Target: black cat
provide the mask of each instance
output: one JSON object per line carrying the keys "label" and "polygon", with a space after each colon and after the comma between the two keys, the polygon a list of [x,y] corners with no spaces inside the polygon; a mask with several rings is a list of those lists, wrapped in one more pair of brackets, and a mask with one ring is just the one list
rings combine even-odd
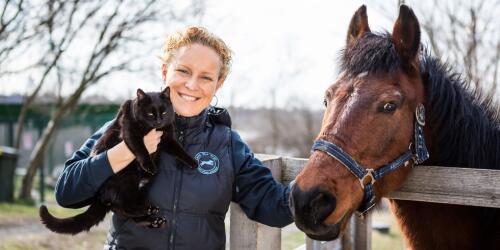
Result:
{"label": "black cat", "polygon": [[[141,89],[137,89],[137,97],[133,100],[126,101],[121,107],[115,120],[97,142],[92,151],[91,155],[95,155],[113,147],[123,140],[137,158],[125,168],[111,177],[101,186],[88,209],[84,213],[71,217],[62,219],[56,218],[49,213],[46,207],[42,205],[39,211],[42,223],[50,230],[58,233],[75,234],[84,231],[88,231],[92,226],[96,225],[104,219],[107,212],[112,211],[125,217],[131,218],[139,225],[152,228],[164,227],[167,220],[163,217],[158,217],[159,208],[148,203],[147,196],[151,181],[157,170],[156,164],[159,160],[160,152],[164,151],[176,157],[191,167],[197,167],[197,162],[175,141],[174,118],[174,111],[169,96],[169,87],[162,92],[154,92],[144,93]],[[162,130],[163,134],[156,152],[150,155],[143,142],[143,138],[151,129]]]}

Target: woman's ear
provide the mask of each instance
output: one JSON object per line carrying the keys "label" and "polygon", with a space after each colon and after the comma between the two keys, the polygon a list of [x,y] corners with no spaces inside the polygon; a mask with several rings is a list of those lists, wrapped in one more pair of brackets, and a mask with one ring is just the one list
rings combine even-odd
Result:
{"label": "woman's ear", "polygon": [[163,62],[161,69],[162,73],[162,78],[164,82],[166,79],[167,69],[167,65],[164,63]]}
{"label": "woman's ear", "polygon": [[219,79],[217,83],[216,90],[217,91],[221,88],[223,84],[225,79]]}

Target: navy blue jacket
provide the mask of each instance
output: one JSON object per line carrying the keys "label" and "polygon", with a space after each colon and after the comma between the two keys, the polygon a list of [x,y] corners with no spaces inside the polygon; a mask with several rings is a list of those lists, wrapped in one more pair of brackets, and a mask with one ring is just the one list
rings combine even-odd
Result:
{"label": "navy blue jacket", "polygon": [[[150,202],[160,207],[160,213],[166,217],[168,226],[162,229],[152,229],[139,227],[129,220],[116,214],[113,215],[111,228],[106,241],[105,249],[225,249],[225,232],[224,219],[231,201],[238,203],[249,218],[269,226],[284,227],[293,221],[288,205],[289,188],[283,186],[274,180],[269,170],[258,160],[236,132],[230,128],[230,120],[226,110],[204,110],[200,115],[188,118],[176,116],[177,139],[198,162],[198,169],[190,169],[184,166],[170,155],[163,153],[159,164],[159,171],[153,182],[149,195]],[[105,151],[93,157],[88,156],[95,143],[107,128],[109,122],[88,139],[82,147],[66,163],[65,168],[56,185],[56,200],[63,207],[81,207],[86,205],[100,187],[113,173]]]}

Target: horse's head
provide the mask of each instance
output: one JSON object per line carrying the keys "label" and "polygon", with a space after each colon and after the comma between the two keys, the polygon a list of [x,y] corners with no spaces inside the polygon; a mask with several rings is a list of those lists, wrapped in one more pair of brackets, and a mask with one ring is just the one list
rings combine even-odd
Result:
{"label": "horse's head", "polygon": [[[411,9],[403,5],[391,34],[378,35],[370,32],[365,6],[360,7],[353,16],[348,30],[346,47],[343,52],[341,66],[342,72],[338,78],[325,92],[325,110],[321,130],[313,147],[313,151],[305,167],[297,177],[291,193],[291,202],[297,226],[313,239],[330,240],[337,238],[345,228],[351,216],[356,210],[365,212],[385,194],[399,187],[406,178],[415,159],[413,152],[417,150],[415,137],[423,136],[420,132],[415,136],[415,128],[423,129],[423,118],[415,119],[416,110],[424,101],[424,93],[422,80],[419,71],[419,61],[420,31],[418,21]],[[418,114],[423,115],[421,109]],[[421,122],[417,126],[416,120]]]}

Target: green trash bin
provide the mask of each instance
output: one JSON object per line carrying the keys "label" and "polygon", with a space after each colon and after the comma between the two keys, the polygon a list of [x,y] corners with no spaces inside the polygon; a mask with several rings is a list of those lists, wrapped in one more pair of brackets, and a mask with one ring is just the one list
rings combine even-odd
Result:
{"label": "green trash bin", "polygon": [[17,156],[18,158],[17,150],[14,148],[4,146],[0,146],[0,202],[14,202],[14,174],[17,162]]}

